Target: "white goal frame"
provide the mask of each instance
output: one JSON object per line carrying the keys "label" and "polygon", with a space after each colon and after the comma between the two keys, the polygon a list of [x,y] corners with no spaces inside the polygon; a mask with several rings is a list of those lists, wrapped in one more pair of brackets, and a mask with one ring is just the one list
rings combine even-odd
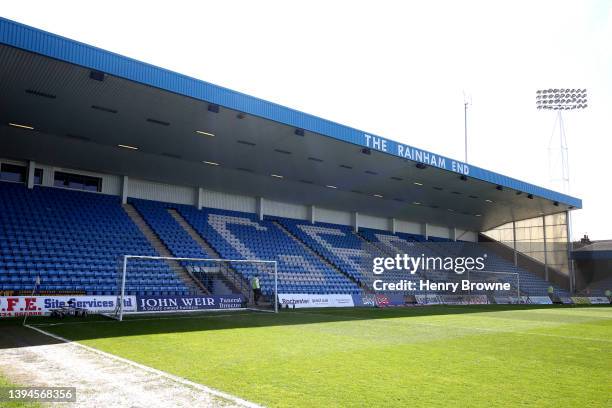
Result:
{"label": "white goal frame", "polygon": [[124,255],[123,258],[121,276],[121,285],[117,307],[117,320],[122,321],[124,313],[124,303],[128,261],[131,259],[167,260],[177,261],[212,262],[229,264],[242,263],[272,265],[274,272],[274,313],[278,313],[278,261],[266,260],[227,259],[201,258],[171,257],[136,255]]}

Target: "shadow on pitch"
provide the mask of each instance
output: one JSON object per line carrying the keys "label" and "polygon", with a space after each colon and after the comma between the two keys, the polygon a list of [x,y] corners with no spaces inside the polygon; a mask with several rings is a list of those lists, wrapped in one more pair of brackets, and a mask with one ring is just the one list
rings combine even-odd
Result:
{"label": "shadow on pitch", "polygon": [[[352,321],[469,314],[529,310],[535,311],[568,308],[577,308],[582,306],[544,305],[492,305],[452,306],[437,305],[437,306],[393,308],[380,309],[370,308],[300,309],[283,309],[277,314],[249,311],[188,313],[177,315],[160,314],[156,315],[136,315],[128,316],[121,322],[100,316],[90,316],[86,318],[71,318],[29,317],[28,324],[64,338],[76,341],[141,335],[250,328],[257,328]],[[32,329],[22,326],[22,318],[0,319],[0,349],[60,343],[60,340],[47,336]],[[548,321],[554,316],[549,313],[542,315],[537,313],[505,315],[504,318],[521,320]],[[576,319],[589,320],[585,316]]]}

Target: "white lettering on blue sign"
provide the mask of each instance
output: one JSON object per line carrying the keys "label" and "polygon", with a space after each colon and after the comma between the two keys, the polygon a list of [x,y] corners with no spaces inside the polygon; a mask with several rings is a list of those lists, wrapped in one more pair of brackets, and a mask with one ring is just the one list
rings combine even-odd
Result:
{"label": "white lettering on blue sign", "polygon": [[366,145],[369,147],[385,152],[387,152],[387,140],[384,139],[379,137],[368,135],[370,134],[364,134],[364,135],[366,139]]}
{"label": "white lettering on blue sign", "polygon": [[452,162],[452,170],[454,171],[465,175],[469,175],[469,167],[467,164],[459,162],[453,161]]}
{"label": "white lettering on blue sign", "polygon": [[394,154],[405,159],[444,169],[465,175],[469,175],[469,165],[452,160],[447,165],[447,159],[437,155],[399,143],[393,142],[389,142],[384,138],[373,136],[368,134],[364,134],[365,140],[365,145],[370,148],[385,152],[389,152],[389,145],[396,143],[397,149]]}

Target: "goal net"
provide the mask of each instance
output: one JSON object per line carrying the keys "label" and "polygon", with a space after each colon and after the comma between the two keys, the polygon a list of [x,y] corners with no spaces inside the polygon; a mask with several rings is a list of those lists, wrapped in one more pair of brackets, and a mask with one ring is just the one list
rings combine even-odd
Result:
{"label": "goal net", "polygon": [[277,262],[264,260],[242,260],[143,256],[133,255],[125,255],[118,270],[116,290],[117,299],[115,312],[108,316],[122,321],[125,314],[142,313],[178,313],[198,311],[220,311],[249,309],[278,312],[278,300],[277,291],[278,285]]}
{"label": "goal net", "polygon": [[467,271],[464,278],[465,280],[469,281],[469,285],[462,285],[462,291],[469,293],[485,293],[490,296],[513,296],[520,297],[520,281],[519,274],[515,272],[503,272],[481,271]]}
{"label": "goal net", "polygon": [[428,271],[423,278],[440,286],[431,286],[436,292],[421,295],[423,303],[462,304],[507,303],[517,303],[521,302],[520,281],[519,273],[513,272],[495,272],[469,270],[462,274],[458,274],[452,271]]}

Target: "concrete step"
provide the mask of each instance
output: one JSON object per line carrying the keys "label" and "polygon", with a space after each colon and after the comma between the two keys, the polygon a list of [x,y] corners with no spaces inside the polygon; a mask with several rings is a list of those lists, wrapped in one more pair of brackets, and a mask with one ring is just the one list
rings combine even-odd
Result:
{"label": "concrete step", "polygon": [[[123,209],[156,251],[160,257],[173,257],[173,255],[157,235],[146,222],[138,211],[130,204],[123,204]],[[170,259],[166,259],[165,262],[181,279],[188,288],[196,295],[200,295],[208,294],[207,290],[200,282],[193,278],[186,269],[175,260]]]}
{"label": "concrete step", "polygon": [[[226,268],[220,268],[222,280],[223,284],[233,293],[242,293],[251,303],[252,299],[252,292],[249,283],[233,268],[228,263]],[[176,209],[168,209],[168,212],[175,220],[211,259],[222,259],[221,255],[207,242],[203,238],[187,221]]]}
{"label": "concrete step", "polygon": [[[339,268],[326,258],[313,249],[309,246],[297,236],[295,235],[281,223],[277,221],[273,221],[271,222],[279,228],[291,238],[306,251],[312,254],[319,259],[332,270],[337,273],[348,278],[348,279],[357,284],[358,284],[357,280],[348,274],[345,273]],[[367,289],[362,281],[362,285],[360,287]]]}
{"label": "concrete step", "polygon": [[378,255],[379,253],[388,256],[395,256],[396,254],[392,249],[388,247],[384,244],[380,242],[374,242],[370,241],[358,232],[353,232],[358,238],[366,243],[366,247],[369,251],[374,253]]}

